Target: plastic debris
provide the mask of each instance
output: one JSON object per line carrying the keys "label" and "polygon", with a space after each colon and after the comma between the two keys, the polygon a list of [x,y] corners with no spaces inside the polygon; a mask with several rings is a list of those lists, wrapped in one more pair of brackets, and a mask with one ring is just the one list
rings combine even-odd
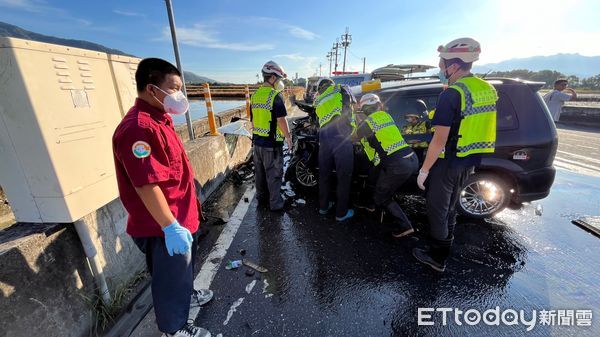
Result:
{"label": "plastic debris", "polygon": [[269,270],[247,259],[243,259],[242,262],[245,266],[249,267],[257,271],[257,272],[264,273],[268,271]]}
{"label": "plastic debris", "polygon": [[251,269],[247,268],[249,269],[246,269],[245,274],[246,276],[251,277],[255,275],[255,271]]}
{"label": "plastic debris", "polygon": [[245,127],[248,122],[249,121],[240,120],[235,122],[234,122],[218,128],[217,130],[222,134],[229,134],[245,136],[251,138],[252,138],[252,135]]}
{"label": "plastic debris", "polygon": [[535,209],[535,215],[540,216],[543,214],[543,206],[540,204],[538,204]]}
{"label": "plastic debris", "polygon": [[306,204],[306,201],[303,199],[298,199],[294,201],[298,204]]}
{"label": "plastic debris", "polygon": [[296,193],[294,191],[290,190],[286,190],[285,193],[288,197],[292,197],[296,196]]}
{"label": "plastic debris", "polygon": [[226,265],[225,268],[228,270],[236,269],[240,267],[243,263],[241,260],[229,260]]}

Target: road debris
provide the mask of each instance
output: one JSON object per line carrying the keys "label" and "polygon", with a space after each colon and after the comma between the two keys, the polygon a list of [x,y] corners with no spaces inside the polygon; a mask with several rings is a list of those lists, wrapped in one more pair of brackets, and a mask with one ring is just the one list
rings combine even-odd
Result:
{"label": "road debris", "polygon": [[268,271],[269,270],[247,259],[243,259],[242,262],[244,265],[249,267],[257,271],[257,272],[264,273]]}
{"label": "road debris", "polygon": [[228,260],[226,264],[225,269],[230,270],[239,268],[243,263],[241,260]]}

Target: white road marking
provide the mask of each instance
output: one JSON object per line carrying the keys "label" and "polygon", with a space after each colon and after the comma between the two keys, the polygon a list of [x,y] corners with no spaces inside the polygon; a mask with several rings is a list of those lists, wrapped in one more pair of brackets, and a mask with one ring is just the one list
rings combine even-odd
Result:
{"label": "white road marking", "polygon": [[[230,245],[234,238],[254,196],[255,192],[254,187],[250,187],[244,194],[237,205],[234,211],[225,227],[222,231],[220,235],[206,259],[199,273],[194,281],[194,287],[197,289],[208,289],[210,286]],[[248,202],[243,201],[247,198]]]}
{"label": "white road marking", "polygon": [[245,298],[240,298],[233,303],[228,312],[226,320],[223,323],[223,325],[227,325],[235,312],[237,311],[237,307],[241,305],[243,303],[244,299]]}
{"label": "white road marking", "polygon": [[562,162],[564,164],[570,164],[574,165],[591,170],[597,171],[600,172],[600,167],[598,166],[590,165],[582,163],[578,161],[571,160],[563,158],[555,158],[555,162],[558,161]]}
{"label": "white road marking", "polygon": [[[219,269],[224,257],[226,254],[248,210],[250,204],[255,195],[255,191],[254,187],[249,187],[243,195],[237,205],[234,211],[231,215],[228,222],[223,229],[220,235],[206,259],[194,281],[194,289],[209,289],[214,278]],[[190,308],[189,319],[194,320],[199,315],[200,307]],[[247,198],[248,202],[244,201]]]}
{"label": "white road marking", "polygon": [[589,169],[582,167],[578,164],[572,164],[562,161],[561,159],[555,158],[554,165],[555,166],[559,168],[561,168],[574,172],[588,175],[593,176],[600,176],[600,170],[596,169]]}
{"label": "white road marking", "polygon": [[250,294],[255,286],[257,282],[257,280],[254,280],[246,286],[245,290],[247,294]]}
{"label": "white road marking", "polygon": [[[560,150],[557,150],[558,153],[566,154],[567,155],[576,158],[583,159],[583,160],[595,163],[600,164],[600,160],[588,157],[588,156],[581,155],[564,151]],[[563,159],[562,157],[561,159]]]}

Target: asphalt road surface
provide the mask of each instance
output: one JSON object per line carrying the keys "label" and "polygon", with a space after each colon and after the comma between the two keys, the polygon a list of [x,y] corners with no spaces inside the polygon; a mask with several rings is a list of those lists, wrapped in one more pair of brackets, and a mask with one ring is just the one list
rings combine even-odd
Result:
{"label": "asphalt road surface", "polygon": [[[317,215],[314,195],[298,195],[307,203],[298,202],[285,213],[271,213],[258,206],[253,197],[252,182],[226,184],[206,209],[212,216],[229,218],[227,224],[211,219],[203,243],[197,286],[210,286],[216,297],[195,316],[198,325],[208,328],[214,336],[553,336],[600,336],[600,261],[600,239],[570,222],[575,219],[600,214],[600,130],[579,130],[561,127],[559,131],[560,143],[556,161],[557,175],[549,197],[514,210],[505,210],[490,221],[459,219],[455,242],[446,272],[441,274],[416,262],[410,253],[413,246],[424,244],[420,239],[392,239],[393,225],[379,222],[377,216],[360,212],[350,222],[339,224],[332,218]],[[426,223],[423,199],[407,196],[401,204],[418,230],[417,237],[422,236]],[[244,266],[233,270],[225,270],[226,260],[249,259],[269,270],[263,274]],[[137,329],[133,336],[158,336],[151,312]],[[484,314],[487,309],[491,311],[477,322],[477,313]],[[419,325],[419,308],[422,322],[431,325]],[[445,325],[443,311],[447,311]]]}

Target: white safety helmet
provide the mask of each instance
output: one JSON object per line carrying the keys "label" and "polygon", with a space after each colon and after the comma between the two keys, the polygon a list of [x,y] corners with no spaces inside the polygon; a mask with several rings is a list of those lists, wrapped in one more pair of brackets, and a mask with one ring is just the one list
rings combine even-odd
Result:
{"label": "white safety helmet", "polygon": [[381,101],[379,97],[375,94],[371,93],[367,93],[361,97],[359,104],[360,109],[362,109],[366,106],[377,105],[375,104],[381,103]]}
{"label": "white safety helmet", "polygon": [[266,74],[270,74],[274,75],[279,78],[287,78],[287,75],[284,70],[280,65],[273,61],[269,61],[262,66],[262,71],[263,75]]}
{"label": "white safety helmet", "polygon": [[460,38],[452,41],[443,46],[441,44],[437,49],[440,58],[447,60],[455,58],[461,59],[464,63],[471,63],[478,60],[481,50],[479,42],[471,38]]}

